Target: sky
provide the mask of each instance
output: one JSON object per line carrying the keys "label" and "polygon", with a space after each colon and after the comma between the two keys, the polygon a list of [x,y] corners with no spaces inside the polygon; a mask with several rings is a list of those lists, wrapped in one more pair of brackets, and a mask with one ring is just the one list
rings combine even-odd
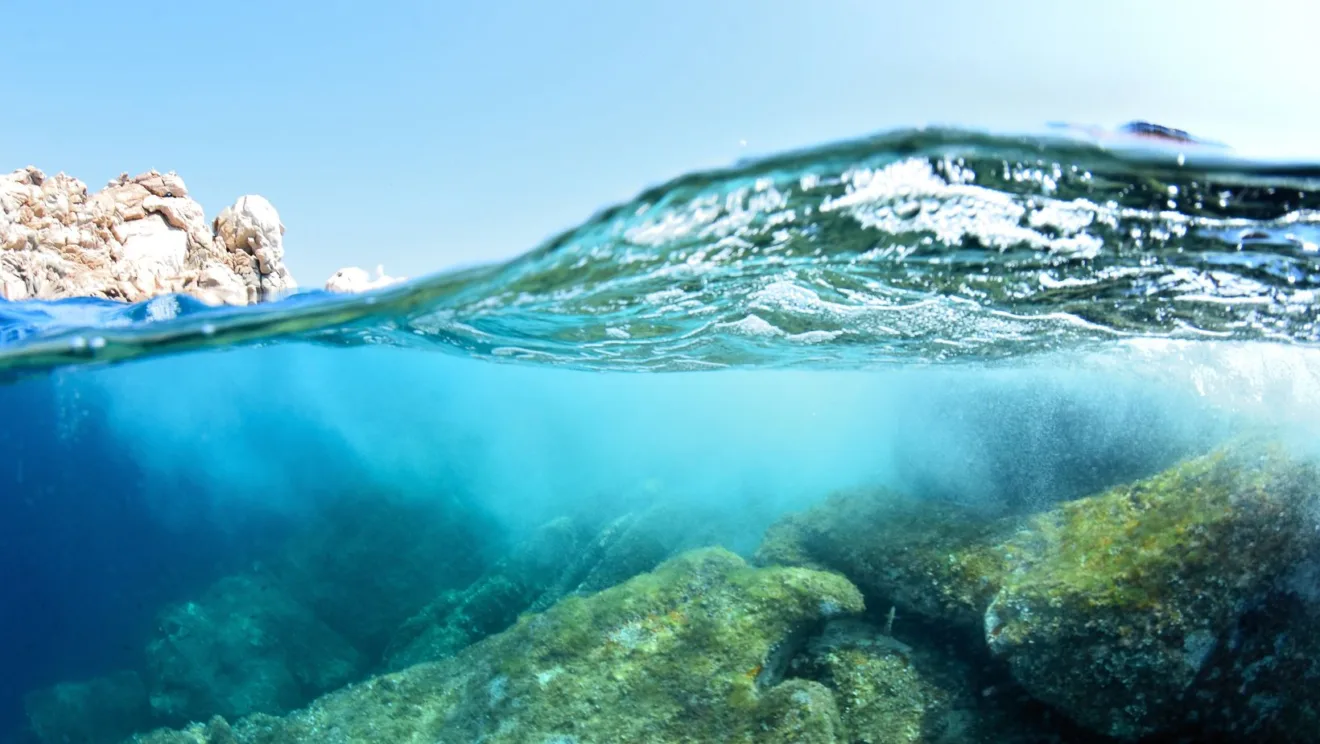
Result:
{"label": "sky", "polygon": [[1320,79],[1312,54],[1320,9],[1297,1],[1064,3],[1026,0],[885,3],[844,0],[669,0],[663,3],[497,1],[467,4],[412,1],[114,3],[72,0],[56,3],[12,3],[4,12],[0,169],[29,166],[78,176],[94,189],[123,172],[176,170],[211,216],[246,192],[269,197],[286,224],[286,263],[301,286],[321,286],[334,270],[351,264],[409,277],[511,257],[642,189],[690,170],[727,165],[740,158],[912,125],[944,124],[1018,132],[1058,120],[1112,126],[1134,119],[1159,121],[1267,157],[1315,157],[1320,151],[1313,124],[1320,109]]}

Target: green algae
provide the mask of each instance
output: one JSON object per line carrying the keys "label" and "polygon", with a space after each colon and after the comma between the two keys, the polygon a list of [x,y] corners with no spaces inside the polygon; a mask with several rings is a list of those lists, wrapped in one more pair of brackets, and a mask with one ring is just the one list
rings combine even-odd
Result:
{"label": "green algae", "polygon": [[[1079,601],[1087,608],[1105,607],[1132,612],[1181,612],[1191,608],[1176,593],[1207,583],[1229,588],[1264,570],[1276,569],[1297,559],[1300,544],[1294,531],[1273,529],[1300,518],[1297,489],[1315,481],[1311,472],[1292,470],[1277,451],[1261,454],[1254,464],[1222,451],[1185,463],[1143,481],[1114,488],[1102,495],[1066,503],[1030,522],[1028,540],[1045,540],[1047,547],[1017,546],[1029,568],[1015,572],[1008,582],[1016,592],[1035,591],[1053,598]],[[1177,574],[1182,582],[1168,581]]]}
{"label": "green algae", "polygon": [[864,590],[873,606],[887,604],[951,627],[977,630],[984,647],[1008,664],[1015,678],[1036,698],[1055,706],[1094,731],[1126,740],[1179,727],[1186,709],[1217,702],[1192,702],[1203,668],[1239,615],[1266,594],[1288,568],[1314,550],[1315,534],[1306,509],[1313,508],[1320,479],[1312,465],[1291,459],[1280,446],[1240,441],[1208,455],[1184,461],[1155,476],[1061,504],[1036,515],[996,517],[946,505],[928,505],[884,492],[842,494],[806,513],[787,518],[769,530],[757,557],[758,564],[804,565],[841,572]]}
{"label": "green algae", "polygon": [[1019,522],[951,504],[920,502],[888,490],[840,492],[806,513],[789,516],[772,526],[755,556],[757,565],[794,565],[842,572],[867,593],[905,613],[972,629],[981,627],[981,614],[1010,569],[1011,553],[1000,545],[1018,528]]}
{"label": "green algae", "polygon": [[1017,546],[1023,557],[986,612],[986,637],[991,651],[1008,661],[1016,678],[1038,698],[1062,708],[1083,724],[1115,738],[1133,739],[1179,726],[1208,659],[1244,610],[1269,592],[1275,582],[1309,551],[1314,538],[1304,511],[1314,500],[1318,481],[1313,467],[1292,461],[1278,448],[1241,446],[1185,462],[1152,478],[1068,504],[1032,520],[1030,532]]}
{"label": "green algae", "polygon": [[393,672],[414,664],[446,658],[478,640],[511,627],[521,613],[543,611],[568,596],[587,596],[651,570],[683,549],[720,544],[719,535],[730,527],[714,519],[704,519],[701,510],[685,511],[657,505],[609,520],[596,530],[584,521],[561,517],[542,525],[466,589],[446,591],[399,627],[385,653],[385,668]]}
{"label": "green algae", "polygon": [[[232,725],[232,733],[239,744],[381,741],[472,742],[711,742],[838,742],[837,711],[827,692],[800,681],[780,682],[772,667],[786,659],[800,636],[828,618],[862,611],[861,593],[841,576],[792,567],[752,568],[727,550],[714,548],[684,553],[651,572],[589,597],[569,597],[543,613],[524,615],[513,627],[440,662],[419,665],[328,694],[305,709],[281,718],[256,714]],[[138,738],[151,743],[198,741],[185,731]]]}
{"label": "green algae", "polygon": [[809,644],[804,659],[797,664],[797,671],[821,680],[834,694],[849,741],[858,744],[913,744],[928,740],[925,733],[933,727],[932,720],[942,716],[948,711],[951,695],[927,678],[914,662],[911,647],[879,633],[864,623],[844,620],[831,624],[823,635]]}

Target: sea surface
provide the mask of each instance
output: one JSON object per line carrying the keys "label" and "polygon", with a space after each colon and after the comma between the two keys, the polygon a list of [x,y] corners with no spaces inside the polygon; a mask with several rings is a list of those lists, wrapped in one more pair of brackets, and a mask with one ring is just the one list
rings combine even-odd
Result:
{"label": "sea surface", "polygon": [[[889,132],[684,175],[607,209],[512,261],[431,276],[358,296],[306,291],[248,308],[213,308],[173,295],[134,305],[84,299],[0,304],[0,701],[0,742],[107,742],[222,715],[233,726],[254,712],[287,717],[329,692],[422,662],[477,658],[515,622],[621,584],[690,549],[718,545],[754,565],[768,528],[844,492],[903,494],[941,515],[948,506],[990,518],[1041,513],[1161,473],[1246,435],[1281,442],[1299,462],[1320,454],[1320,165],[1242,160],[1223,148],[1189,141],[1056,129],[1022,135],[922,128]],[[968,715],[1032,717],[1004,741],[1124,740],[1198,730],[1205,718],[1129,717],[1107,729],[1076,700],[972,642],[957,652],[996,679],[981,689],[1018,689],[1030,705]],[[509,569],[550,524],[572,524],[569,554],[602,544],[622,518],[659,524],[643,559],[591,558],[604,579],[557,586],[562,566],[534,576]],[[495,678],[483,723],[428,730],[441,741],[609,741],[589,728],[545,731],[501,707],[507,683]],[[875,635],[918,648],[931,622],[842,565],[826,565],[861,587]],[[928,720],[921,738],[876,738],[876,722],[842,710],[844,733],[801,741],[964,741]],[[520,588],[497,611],[469,598],[494,577]],[[415,647],[419,626],[444,623],[460,640]],[[1206,622],[1207,643],[1224,650],[1238,615]],[[1287,577],[1297,597],[1320,597],[1319,571]],[[1300,675],[1284,684],[1320,701],[1320,680]],[[677,741],[674,719],[656,720],[654,741]],[[1258,730],[1287,731],[1285,718],[1259,713]],[[473,615],[457,625],[446,613],[458,596]],[[616,716],[652,716],[641,702]],[[811,684],[841,685],[837,672]]]}

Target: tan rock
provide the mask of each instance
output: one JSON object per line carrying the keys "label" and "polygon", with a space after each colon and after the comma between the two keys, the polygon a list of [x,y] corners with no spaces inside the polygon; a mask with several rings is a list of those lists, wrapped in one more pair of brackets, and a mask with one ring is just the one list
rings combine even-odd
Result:
{"label": "tan rock", "polygon": [[151,171],[132,177],[124,174],[90,196],[85,183],[61,173],[51,177],[31,166],[0,177],[0,296],[13,300],[88,296],[137,302],[160,294],[187,293],[208,304],[250,304],[297,286],[283,264],[283,227],[273,206],[261,196],[243,196],[209,225],[202,206],[190,198],[184,181],[176,174]]}
{"label": "tan rock", "polygon": [[255,267],[261,278],[262,289],[269,291],[279,291],[292,288],[296,286],[283,265],[283,244],[282,239],[285,229],[274,207],[265,198],[255,195],[247,195],[239,198],[236,203],[222,211],[214,222],[214,233],[218,247],[235,256],[250,255],[255,261]]}

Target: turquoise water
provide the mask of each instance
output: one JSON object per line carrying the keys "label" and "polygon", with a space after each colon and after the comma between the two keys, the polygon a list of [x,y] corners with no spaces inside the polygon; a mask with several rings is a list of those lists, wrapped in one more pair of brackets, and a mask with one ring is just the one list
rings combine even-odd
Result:
{"label": "turquoise water", "polygon": [[[132,306],[85,300],[0,304],[3,491],[0,726],[15,741],[111,741],[197,722],[209,727],[151,741],[1085,741],[1271,736],[1313,741],[1320,690],[1316,612],[1313,447],[1320,395],[1316,318],[1319,171],[1305,165],[1240,162],[1213,148],[1138,140],[926,130],[890,133],[688,175],[611,208],[510,263],[466,269],[355,297],[306,292],[253,308],[210,309],[176,296]],[[1257,438],[1282,443],[1289,465],[1252,457],[1202,482],[1198,463],[1217,449],[1251,453]],[[803,536],[788,553],[777,540],[796,519]],[[1104,672],[1079,682],[1075,652]]]}

